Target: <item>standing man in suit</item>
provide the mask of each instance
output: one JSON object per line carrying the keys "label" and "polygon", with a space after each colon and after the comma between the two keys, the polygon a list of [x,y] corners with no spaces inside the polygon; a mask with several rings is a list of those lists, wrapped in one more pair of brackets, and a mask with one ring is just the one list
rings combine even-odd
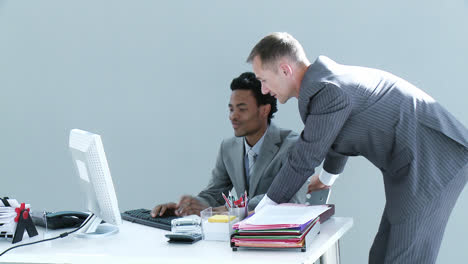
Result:
{"label": "standing man in suit", "polygon": [[247,61],[252,63],[254,72],[262,84],[262,93],[274,95],[282,104],[292,97],[298,98],[299,111],[305,127],[301,135],[267,193],[256,209],[260,210],[265,204],[274,204],[287,201],[314,172],[314,168],[324,160],[323,171],[317,176],[313,176],[308,191],[328,188],[343,170],[348,156],[362,155],[382,171],[385,186],[386,202],[379,229],[369,254],[369,263],[435,263],[447,221],[459,195],[466,184],[468,175],[468,130],[429,95],[401,78],[380,70],[354,66],[341,65],[322,55],[311,65],[299,42],[287,33],[273,33],[263,38],[252,50]]}
{"label": "standing man in suit", "polygon": [[[247,72],[234,79],[231,84],[232,91],[229,104],[229,116],[236,136],[225,140],[221,144],[215,167],[212,172],[212,177],[207,187],[196,196],[183,196],[178,203],[169,203],[158,205],[152,210],[152,217],[167,215],[181,215],[200,214],[200,211],[210,206],[222,211],[226,209],[224,200],[221,193],[227,194],[234,187],[239,198],[247,190],[249,200],[248,209],[253,210],[269,188],[272,181],[279,171],[286,157],[287,152],[297,139],[298,135],[292,131],[279,128],[270,122],[277,109],[277,103],[275,98],[268,94],[262,94],[260,82],[256,79],[254,73]],[[305,184],[289,202],[305,203],[307,185]]]}

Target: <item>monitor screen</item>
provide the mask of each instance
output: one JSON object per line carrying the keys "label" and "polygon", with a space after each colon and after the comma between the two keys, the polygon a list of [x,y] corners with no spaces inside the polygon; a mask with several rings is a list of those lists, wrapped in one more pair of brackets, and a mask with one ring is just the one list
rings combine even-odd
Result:
{"label": "monitor screen", "polygon": [[[114,187],[103,146],[100,135],[77,129],[70,130],[69,145],[77,172],[86,203],[86,209],[92,213],[94,219],[91,219],[80,234],[84,236],[95,236],[106,235],[118,232],[118,227],[122,222]],[[104,220],[107,224],[100,224]]]}

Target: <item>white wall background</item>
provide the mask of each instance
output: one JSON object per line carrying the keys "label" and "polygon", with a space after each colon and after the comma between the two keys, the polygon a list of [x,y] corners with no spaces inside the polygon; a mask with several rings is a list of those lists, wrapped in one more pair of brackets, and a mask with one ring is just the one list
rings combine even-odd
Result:
{"label": "white wall background", "polygon": [[[71,128],[85,129],[102,135],[121,210],[143,207],[150,208],[158,203],[177,200],[181,194],[195,194],[206,185],[222,138],[232,136],[227,109],[231,79],[252,68],[244,62],[253,45],[266,34],[275,31],[287,31],[301,41],[311,60],[323,53],[338,62],[379,68],[395,73],[422,88],[447,108],[464,124],[468,124],[467,106],[468,92],[466,81],[468,70],[468,0],[438,1],[370,1],[184,1],[0,1],[0,112],[1,116],[0,149],[0,196],[10,196],[30,203],[34,209],[59,210],[82,210],[82,198],[68,148],[68,134]],[[384,203],[383,183],[379,171],[363,158],[352,158],[334,188],[331,201],[337,205],[337,216],[353,216],[355,225],[342,241],[342,263],[366,263],[370,246],[377,229]],[[441,248],[438,263],[461,263],[468,258],[465,241],[468,236],[468,191],[466,187],[451,216]],[[302,126],[297,109],[297,100],[279,107],[275,124],[301,131]]]}

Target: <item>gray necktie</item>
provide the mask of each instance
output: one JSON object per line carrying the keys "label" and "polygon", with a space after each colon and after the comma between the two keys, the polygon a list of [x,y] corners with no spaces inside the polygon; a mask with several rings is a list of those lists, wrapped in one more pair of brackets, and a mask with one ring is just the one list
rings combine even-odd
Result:
{"label": "gray necktie", "polygon": [[249,149],[247,153],[248,157],[249,167],[249,175],[251,175],[253,166],[256,160],[256,158],[257,154],[253,151],[251,150],[253,149]]}

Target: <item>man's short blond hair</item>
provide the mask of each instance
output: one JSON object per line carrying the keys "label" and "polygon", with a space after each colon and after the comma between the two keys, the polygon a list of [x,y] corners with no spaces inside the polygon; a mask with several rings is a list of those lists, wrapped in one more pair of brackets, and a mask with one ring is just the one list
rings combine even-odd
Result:
{"label": "man's short blond hair", "polygon": [[275,32],[266,36],[255,45],[247,59],[247,63],[252,63],[255,57],[258,56],[262,63],[262,67],[273,68],[276,64],[280,58],[285,57],[289,58],[293,62],[297,63],[307,61],[306,55],[302,46],[293,36],[288,33],[284,32]]}

